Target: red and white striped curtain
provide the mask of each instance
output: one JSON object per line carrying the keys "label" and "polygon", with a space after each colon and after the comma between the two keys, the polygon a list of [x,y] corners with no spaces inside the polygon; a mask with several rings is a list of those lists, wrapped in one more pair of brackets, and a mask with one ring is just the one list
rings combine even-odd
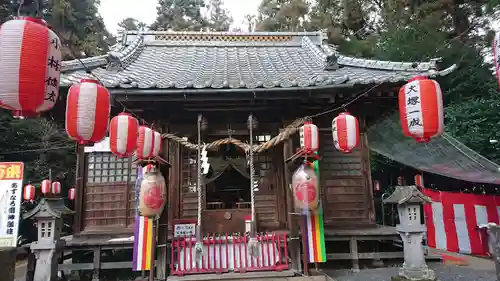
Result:
{"label": "red and white striped curtain", "polygon": [[434,201],[425,205],[424,210],[426,220],[427,232],[427,242],[430,247],[460,253],[480,255],[487,255],[488,251],[487,237],[478,230],[478,226],[493,223],[499,224],[500,210],[500,196],[471,194],[435,191],[425,188],[421,190]]}

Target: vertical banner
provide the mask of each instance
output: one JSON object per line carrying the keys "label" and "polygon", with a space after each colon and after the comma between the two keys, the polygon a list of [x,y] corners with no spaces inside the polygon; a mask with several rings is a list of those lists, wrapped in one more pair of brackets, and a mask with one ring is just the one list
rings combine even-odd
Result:
{"label": "vertical banner", "polygon": [[[306,234],[307,241],[304,241],[308,244],[307,251],[308,261],[311,263],[321,263],[326,262],[326,251],[325,246],[324,231],[323,212],[322,207],[321,200],[319,200],[319,204],[317,209],[308,213],[309,214],[303,217],[305,221],[304,223]],[[320,161],[316,160],[309,164],[314,170],[318,179],[318,188],[319,186],[320,177],[319,170],[319,162]]]}
{"label": "vertical banner", "polygon": [[18,234],[21,208],[23,173],[23,162],[1,162],[0,165],[0,247],[16,247]]}
{"label": "vertical banner", "polygon": [[152,254],[151,256],[153,245],[153,220],[154,219],[142,216],[139,216],[139,200],[140,188],[143,178],[143,168],[138,164],[137,171],[137,178],[135,186],[136,202],[136,216],[134,228],[133,260],[132,270],[137,271],[150,270],[152,262],[151,263]]}

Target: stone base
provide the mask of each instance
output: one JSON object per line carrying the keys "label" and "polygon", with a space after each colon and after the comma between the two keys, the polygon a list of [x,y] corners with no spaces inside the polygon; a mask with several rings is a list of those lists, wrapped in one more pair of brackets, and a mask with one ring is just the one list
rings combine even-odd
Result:
{"label": "stone base", "polygon": [[416,270],[400,269],[399,274],[396,276],[391,277],[391,281],[436,281],[438,280],[436,276],[435,275],[434,271],[426,268],[418,270]]}
{"label": "stone base", "polygon": [[[391,281],[414,281],[417,279],[408,279],[407,277],[399,276],[392,276],[391,279]],[[435,278],[433,279],[418,279],[418,281],[437,281],[439,280]]]}

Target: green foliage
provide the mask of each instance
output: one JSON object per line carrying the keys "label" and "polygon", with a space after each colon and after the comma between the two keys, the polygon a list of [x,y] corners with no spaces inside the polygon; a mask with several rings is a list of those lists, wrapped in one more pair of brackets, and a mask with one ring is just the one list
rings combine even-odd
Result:
{"label": "green foliage", "polygon": [[118,27],[121,29],[125,30],[142,31],[146,30],[147,26],[144,22],[138,21],[137,19],[129,17],[127,17],[118,23]]}
{"label": "green foliage", "polygon": [[303,31],[306,27],[304,24],[305,18],[309,11],[309,4],[304,0],[263,0],[259,7],[259,12],[258,23],[256,28],[257,30],[272,31]]}
{"label": "green foliage", "polygon": [[209,27],[209,23],[207,19],[204,18],[201,12],[205,5],[204,0],[185,0],[181,1],[175,0],[159,0],[157,8],[157,19],[151,26],[151,30],[162,30],[185,31],[191,30],[192,31],[200,31],[202,28]]}
{"label": "green foliage", "polygon": [[209,26],[212,31],[228,31],[233,21],[229,11],[223,7],[223,0],[210,0],[208,7],[209,7]]}
{"label": "green foliage", "polygon": [[52,178],[58,178],[63,181],[67,180],[65,187],[67,187],[73,184],[74,179],[73,175],[76,158],[74,151],[74,143],[68,139],[60,124],[57,124],[52,121],[42,118],[21,120],[12,118],[9,112],[2,110],[0,113],[0,161],[4,162],[15,161],[20,161],[25,163],[25,175],[24,180],[38,185],[44,179],[49,177],[49,168],[52,173]]}

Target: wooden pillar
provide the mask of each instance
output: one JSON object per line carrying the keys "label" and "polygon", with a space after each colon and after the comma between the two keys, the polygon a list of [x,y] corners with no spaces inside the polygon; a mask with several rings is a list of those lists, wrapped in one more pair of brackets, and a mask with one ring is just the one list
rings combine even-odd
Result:
{"label": "wooden pillar", "polygon": [[[165,175],[167,184],[167,203],[156,225],[157,242],[156,243],[157,258],[156,271],[156,278],[160,280],[166,280],[167,276],[167,271],[168,265],[167,266],[168,249],[167,251],[168,237],[169,229],[168,228],[170,208],[170,204],[168,194],[172,187],[170,182],[169,175]],[[162,153],[162,157],[170,163],[169,154],[169,143],[167,139],[162,139],[162,146],[163,150]],[[164,124],[161,129],[161,133],[165,133],[168,132],[168,125]]]}
{"label": "wooden pillar", "polygon": [[367,210],[367,215],[369,223],[375,225],[376,223],[376,218],[374,205],[372,181],[371,173],[370,158],[370,151],[368,145],[367,131],[366,118],[361,118],[360,122],[361,128],[360,140],[360,144],[362,163],[362,172],[364,176],[365,180],[365,185],[368,190],[366,198],[365,206],[368,206]]}
{"label": "wooden pillar", "polygon": [[[290,248],[289,246],[292,269],[299,272],[301,271],[300,246],[300,240],[298,228],[296,219],[294,213],[293,199],[293,195],[291,189],[291,183],[292,175],[289,169],[286,164],[284,164],[285,192],[286,196],[287,214],[287,218],[288,222],[287,225],[290,235]],[[292,139],[288,139],[283,142],[283,149],[284,161],[293,154]]]}

